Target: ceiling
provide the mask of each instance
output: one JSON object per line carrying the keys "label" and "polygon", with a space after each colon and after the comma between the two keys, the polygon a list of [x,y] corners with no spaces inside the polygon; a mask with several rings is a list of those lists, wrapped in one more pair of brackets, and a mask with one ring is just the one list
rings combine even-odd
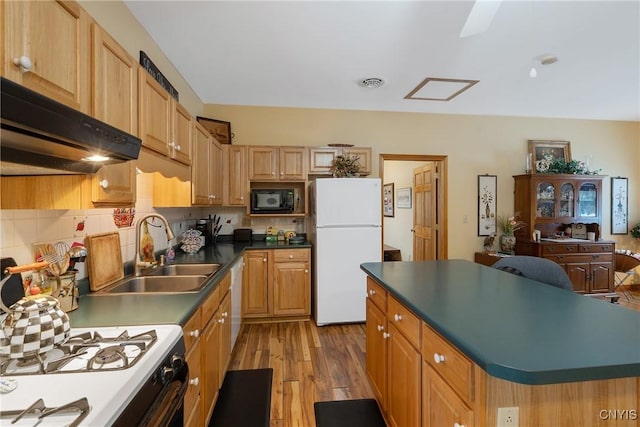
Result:
{"label": "ceiling", "polygon": [[[622,1],[502,1],[486,32],[460,39],[459,34],[473,6],[473,1],[253,1],[124,1],[127,6],[205,104],[219,104],[489,115],[547,117],[640,121],[640,0]],[[427,77],[438,78],[480,81],[449,101],[404,99]],[[358,81],[372,77],[382,77],[384,85],[376,89],[360,87]],[[537,57],[552,53],[560,59],[552,65],[541,65]],[[533,65],[537,70],[537,78],[528,77]]]}

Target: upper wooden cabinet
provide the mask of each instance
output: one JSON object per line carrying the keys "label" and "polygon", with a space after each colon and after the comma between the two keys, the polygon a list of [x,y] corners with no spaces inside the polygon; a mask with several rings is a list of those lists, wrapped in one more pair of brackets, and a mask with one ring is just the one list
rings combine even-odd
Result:
{"label": "upper wooden cabinet", "polygon": [[107,165],[103,166],[97,173],[92,176],[92,203],[97,206],[114,205],[121,207],[134,206],[136,201],[136,174],[134,162],[126,162],[121,164]]}
{"label": "upper wooden cabinet", "polygon": [[186,109],[173,99],[165,89],[151,77],[141,66],[138,70],[139,98],[139,116],[140,136],[143,146],[153,151],[186,165],[191,165],[192,117]]}
{"label": "upper wooden cabinet", "polygon": [[91,27],[92,43],[91,68],[92,80],[92,115],[102,121],[133,135],[138,135],[138,65],[135,59],[98,25],[94,22]]}
{"label": "upper wooden cabinet", "polygon": [[224,158],[223,165],[224,170],[223,174],[228,184],[224,189],[224,206],[246,206],[249,199],[249,187],[247,171],[247,146],[236,146],[228,144],[223,144],[223,154]]}
{"label": "upper wooden cabinet", "polygon": [[306,181],[307,151],[306,147],[293,147],[253,146],[248,147],[249,176],[249,180],[260,181]]}
{"label": "upper wooden cabinet", "polygon": [[3,1],[0,6],[4,12],[3,32],[4,40],[2,72],[5,77],[33,90],[85,113],[89,113],[90,94],[89,61],[90,57],[89,40],[89,29],[90,17],[76,2],[48,0],[44,1]]}
{"label": "upper wooden cabinet", "polygon": [[309,174],[316,175],[332,175],[332,167],[336,157],[340,155],[348,154],[353,155],[358,157],[360,165],[360,175],[369,175],[371,172],[371,147],[309,147]]}
{"label": "upper wooden cabinet", "polygon": [[215,140],[203,126],[194,120],[194,132],[192,174],[192,203],[195,205],[222,205],[223,201],[223,157],[222,148],[219,143]]}
{"label": "upper wooden cabinet", "polygon": [[530,240],[534,229],[540,230],[543,237],[551,237],[556,233],[562,232],[567,225],[573,223],[588,223],[601,225],[602,217],[602,183],[604,176],[590,175],[544,174],[528,174],[515,176],[514,205],[515,211],[528,226],[516,232],[518,239]]}

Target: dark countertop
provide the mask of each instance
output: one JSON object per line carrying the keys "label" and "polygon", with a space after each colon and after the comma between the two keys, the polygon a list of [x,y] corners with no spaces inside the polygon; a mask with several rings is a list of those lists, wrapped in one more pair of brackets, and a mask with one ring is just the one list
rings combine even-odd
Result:
{"label": "dark countertop", "polygon": [[70,322],[73,327],[156,324],[178,324],[183,325],[209,294],[217,287],[218,283],[225,275],[235,260],[241,257],[245,250],[311,248],[309,243],[291,245],[284,243],[267,243],[263,241],[251,242],[224,242],[202,249],[195,254],[188,254],[176,249],[176,258],[170,263],[218,263],[223,265],[202,289],[198,293],[110,295],[99,295],[88,293],[80,296],[77,309],[69,313]]}
{"label": "dark countertop", "polygon": [[519,383],[534,385],[640,376],[640,313],[605,301],[580,295],[478,264],[461,260],[441,261],[368,263],[360,265],[363,270],[489,374],[495,377]]}

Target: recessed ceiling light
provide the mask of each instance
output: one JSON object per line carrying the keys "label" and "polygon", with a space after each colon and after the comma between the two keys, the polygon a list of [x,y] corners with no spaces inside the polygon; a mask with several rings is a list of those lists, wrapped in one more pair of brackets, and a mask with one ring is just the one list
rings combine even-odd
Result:
{"label": "recessed ceiling light", "polygon": [[358,84],[363,87],[370,88],[376,88],[380,87],[384,84],[384,80],[381,78],[366,78],[359,81]]}

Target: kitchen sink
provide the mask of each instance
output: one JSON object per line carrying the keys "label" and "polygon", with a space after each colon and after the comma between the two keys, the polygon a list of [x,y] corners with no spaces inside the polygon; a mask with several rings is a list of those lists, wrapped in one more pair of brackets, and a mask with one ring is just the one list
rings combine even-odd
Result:
{"label": "kitchen sink", "polygon": [[206,284],[207,275],[173,275],[155,276],[146,276],[126,278],[110,287],[99,292],[99,294],[120,294],[143,293],[174,293],[197,292]]}
{"label": "kitchen sink", "polygon": [[173,264],[148,268],[141,271],[142,276],[187,276],[191,275],[206,276],[210,276],[219,270],[222,265],[214,263],[203,263],[199,264]]}

